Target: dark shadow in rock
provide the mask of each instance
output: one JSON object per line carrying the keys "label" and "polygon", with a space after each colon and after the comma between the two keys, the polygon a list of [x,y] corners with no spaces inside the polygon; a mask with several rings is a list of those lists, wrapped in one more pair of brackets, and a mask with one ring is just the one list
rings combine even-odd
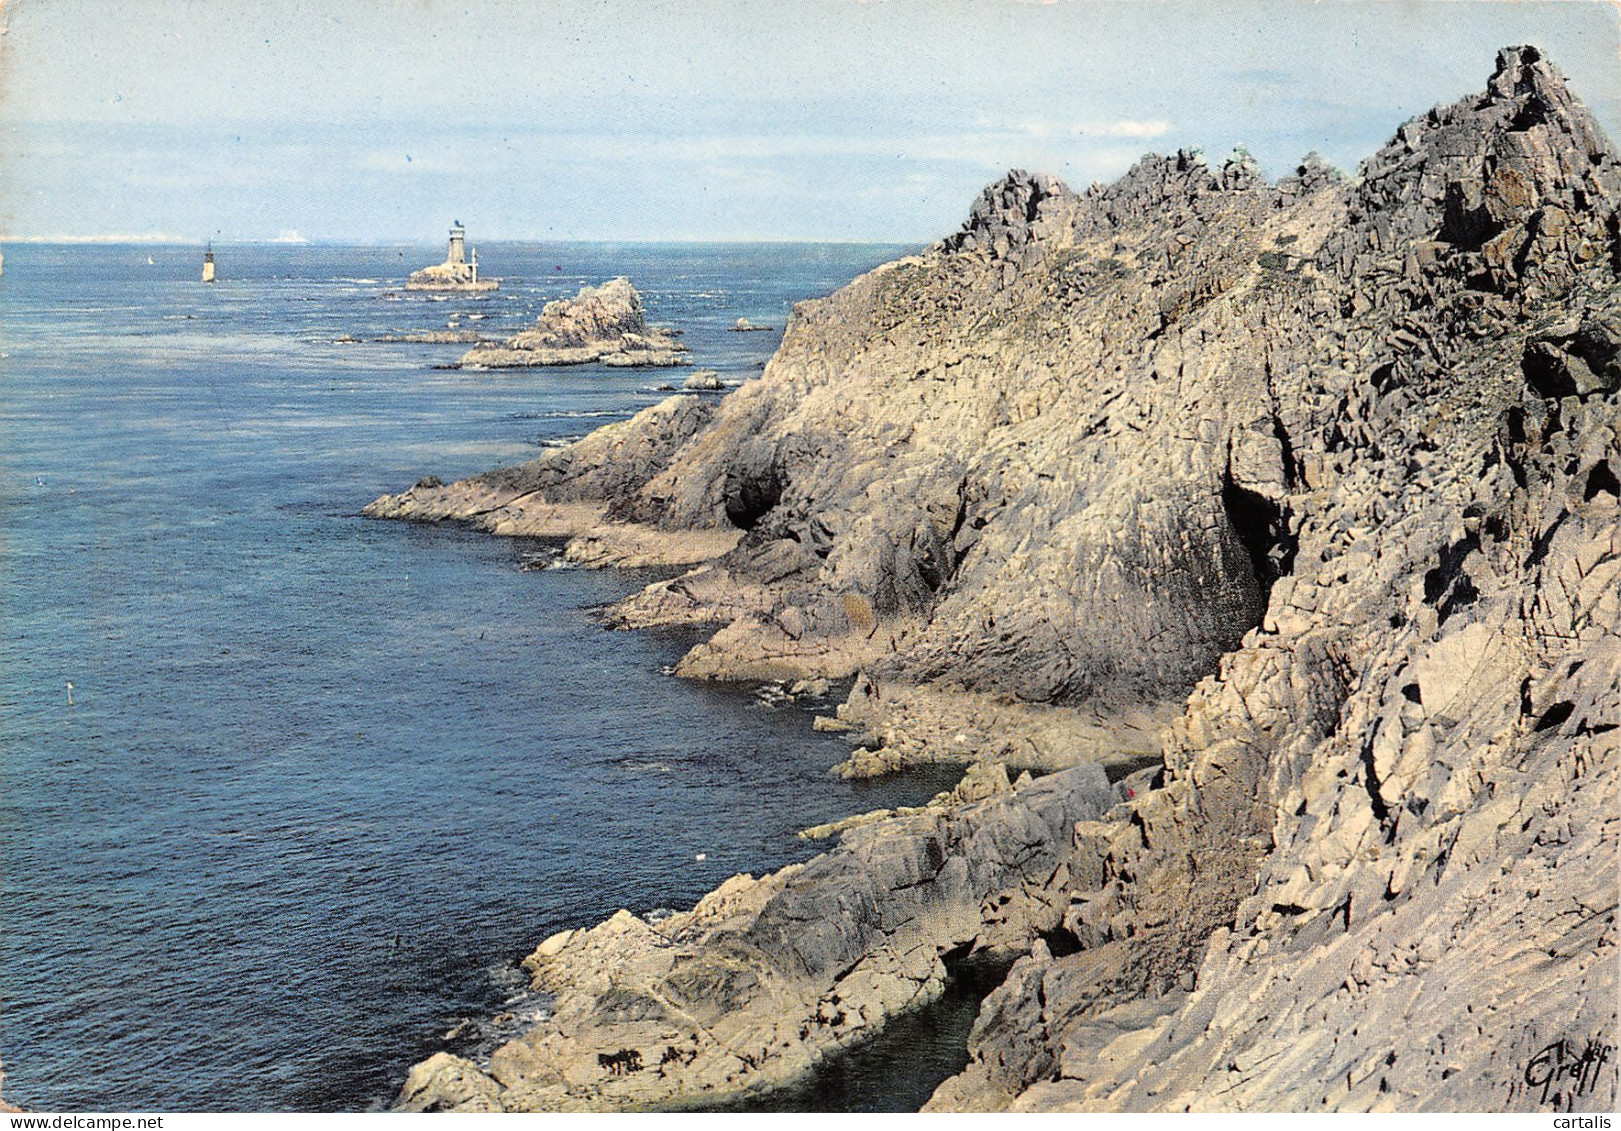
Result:
{"label": "dark shadow in rock", "polygon": [[752,530],[766,514],[778,504],[782,495],[783,485],[775,467],[768,467],[750,474],[738,469],[728,470],[724,488],[725,509],[728,520],[740,530]]}
{"label": "dark shadow in rock", "polygon": [[1621,483],[1611,469],[1607,460],[1600,460],[1589,472],[1584,492],[1584,500],[1591,501],[1601,492],[1608,492],[1612,497],[1621,498]]}
{"label": "dark shadow in rock", "polygon": [[1467,557],[1480,548],[1479,535],[1471,533],[1456,543],[1442,549],[1437,566],[1426,572],[1424,579],[1425,602],[1437,608],[1440,623],[1444,623],[1455,612],[1474,603],[1481,595],[1464,567]]}
{"label": "dark shadow in rock", "polygon": [[959,957],[949,954],[944,956],[951,975],[942,997],[927,1006],[891,1019],[877,1035],[820,1064],[808,1079],[781,1089],[701,1110],[731,1112],[917,1112],[943,1081],[961,1071],[968,1064],[967,1040],[984,998],[1005,979],[1009,963],[981,956]]}
{"label": "dark shadow in rock", "polygon": [[1225,512],[1250,560],[1259,589],[1263,609],[1274,582],[1291,572],[1297,548],[1296,541],[1289,531],[1287,511],[1272,499],[1237,484],[1229,477],[1223,485],[1222,501]]}

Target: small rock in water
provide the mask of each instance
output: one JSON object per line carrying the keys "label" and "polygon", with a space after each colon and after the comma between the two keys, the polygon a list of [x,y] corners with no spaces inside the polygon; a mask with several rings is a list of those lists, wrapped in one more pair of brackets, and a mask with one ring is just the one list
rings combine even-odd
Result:
{"label": "small rock in water", "polygon": [[685,381],[683,387],[688,390],[701,391],[717,391],[724,388],[716,370],[702,369],[693,372]]}
{"label": "small rock in water", "polygon": [[695,861],[700,862],[706,861],[707,857],[707,853],[699,853],[695,855]]}

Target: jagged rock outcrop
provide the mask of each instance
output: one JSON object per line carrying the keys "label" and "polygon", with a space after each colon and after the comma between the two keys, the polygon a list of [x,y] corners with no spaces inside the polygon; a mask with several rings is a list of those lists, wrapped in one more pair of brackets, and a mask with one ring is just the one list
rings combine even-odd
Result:
{"label": "jagged rock outcrop", "polygon": [[[515,533],[573,497],[573,551],[594,562],[644,561],[683,538],[734,539],[725,553],[620,603],[615,623],[718,625],[678,668],[686,676],[792,678],[861,673],[837,720],[867,740],[848,770],[873,773],[929,758],[1053,767],[1157,746],[1160,765],[1119,811],[1082,823],[1045,898],[1066,906],[1053,946],[1035,944],[981,1013],[968,1069],[935,1094],[937,1109],[1601,1109],[1616,1103],[1616,1070],[1564,1070],[1617,1038],[1617,851],[1621,822],[1621,168],[1591,116],[1535,47],[1505,49],[1485,91],[1412,120],[1350,180],[1313,159],[1273,186],[1242,152],[1214,167],[1195,153],[1146,157],[1117,183],[1080,192],[1018,172],[984,193],[963,233],[798,309],[768,370],[682,431],[670,406],[578,453],[555,490],[556,461],[379,501],[376,513],[423,518],[501,515]],[[633,475],[602,470],[613,445],[641,452]]]}
{"label": "jagged rock outcrop", "polygon": [[735,547],[740,533],[718,529],[664,531],[625,522],[624,498],[669,465],[670,460],[712,420],[716,402],[695,397],[674,395],[627,420],[600,428],[566,448],[550,450],[534,461],[495,470],[447,485],[431,475],[399,495],[381,497],[363,509],[368,517],[430,522],[455,519],[500,536],[575,537],[566,550],[567,559],[580,564],[602,564],[595,538],[612,536],[614,565],[705,563]]}
{"label": "jagged rock outcrop", "polygon": [[688,911],[651,924],[624,910],[593,929],[566,932],[544,942],[526,962],[536,987],[557,994],[551,1019],[493,1053],[488,1072],[443,1053],[415,1068],[401,1096],[401,1106],[416,1110],[572,1110],[700,1103],[793,1081],[825,1057],[864,1039],[893,1015],[938,997],[947,978],[946,955],[973,946],[1024,951],[1041,931],[1055,928],[1064,909],[1043,895],[1067,869],[1064,861],[1075,822],[1099,816],[1115,802],[1115,793],[1098,767],[1086,766],[1018,786],[970,790],[959,806],[932,805],[895,819],[848,830],[835,850],[763,878],[736,876]]}
{"label": "jagged rock outcrop", "polygon": [[[1065,960],[1035,953],[986,1004],[969,1070],[937,1093],[937,1108],[1606,1110],[1616,1103],[1616,1073],[1581,1057],[1616,1041],[1618,738],[1621,734],[1621,537],[1612,479],[1621,409],[1597,373],[1615,357],[1617,168],[1590,118],[1533,48],[1505,51],[1487,93],[1410,122],[1347,192],[1347,223],[1319,249],[1313,266],[1340,283],[1335,335],[1360,355],[1338,381],[1332,367],[1279,407],[1300,477],[1288,505],[1299,516],[1293,572],[1275,584],[1263,624],[1201,685],[1169,738],[1163,786],[1139,802],[1136,826],[1094,829],[1107,882],[1074,898],[1066,924],[1083,951]],[[1221,843],[1243,861],[1228,881],[1209,873]],[[1549,359],[1555,348],[1596,376],[1579,383]]]}
{"label": "jagged rock outcrop", "polygon": [[546,304],[534,327],[510,338],[498,346],[485,346],[466,352],[457,364],[461,367],[502,368],[575,365],[593,363],[619,367],[664,367],[685,365],[685,346],[664,329],[647,325],[639,293],[627,278],[617,277],[599,286],[582,288],[574,298],[555,300]]}
{"label": "jagged rock outcrop", "polygon": [[1017,169],[983,190],[972,206],[962,230],[941,242],[939,248],[951,252],[982,250],[992,261],[1001,262],[1003,281],[1010,281],[1020,266],[1040,257],[1042,243],[1060,236],[1073,221],[1078,198],[1061,180],[1048,174],[1033,174]]}

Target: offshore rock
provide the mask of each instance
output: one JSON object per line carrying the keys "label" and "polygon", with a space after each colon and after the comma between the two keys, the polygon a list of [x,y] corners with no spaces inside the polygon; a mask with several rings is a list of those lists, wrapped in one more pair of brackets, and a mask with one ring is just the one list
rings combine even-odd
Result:
{"label": "offshore rock", "polygon": [[502,345],[469,350],[457,363],[463,368],[504,368],[538,366],[562,366],[595,363],[619,367],[665,367],[685,365],[686,347],[665,330],[647,325],[640,296],[629,280],[619,276],[597,287],[583,287],[574,298],[555,300],[546,304],[534,327],[506,340]]}
{"label": "offshore rock", "polygon": [[[935,1109],[1611,1110],[1618,1098],[1613,1050],[1602,1073],[1537,1075],[1618,1044],[1617,844],[1621,815],[1621,167],[1592,117],[1535,47],[1505,49],[1484,91],[1410,120],[1348,180],[1312,158],[1271,186],[1241,152],[1214,168],[1195,152],[1146,157],[1115,184],[1073,193],[1052,179],[1014,172],[982,195],[963,233],[798,308],[764,375],[714,403],[661,407],[520,468],[380,500],[371,513],[418,519],[461,517],[516,532],[572,507],[570,554],[586,560],[697,563],[617,605],[612,624],[715,626],[677,669],[689,676],[786,680],[857,675],[836,720],[863,743],[848,769],[867,774],[938,759],[1048,768],[1114,759],[1122,804],[1077,824],[1062,867],[1021,893],[1062,918],[988,999],[970,1040],[971,1062],[930,1101]],[[569,1033],[595,1032],[584,1017],[560,1020],[544,1046],[570,1064]],[[702,935],[691,962],[726,964],[730,941]],[[909,816],[846,830],[845,844],[918,820]],[[588,1093],[590,1105],[620,1103],[616,1085]],[[701,560],[695,538],[725,547]]]}
{"label": "offshore rock", "polygon": [[682,387],[692,391],[718,391],[722,389],[723,385],[717,372],[713,370],[697,370],[688,376]]}

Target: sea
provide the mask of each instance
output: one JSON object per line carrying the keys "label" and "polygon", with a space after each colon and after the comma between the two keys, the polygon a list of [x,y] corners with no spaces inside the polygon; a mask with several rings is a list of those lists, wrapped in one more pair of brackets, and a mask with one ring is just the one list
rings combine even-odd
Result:
{"label": "sea", "polygon": [[[443,256],[442,246],[219,245],[217,284],[202,285],[199,246],[6,245],[0,309],[0,1043],[5,1099],[33,1110],[374,1110],[390,1104],[410,1064],[442,1048],[477,1059],[546,1013],[517,964],[544,937],[627,909],[654,917],[688,906],[732,874],[770,870],[818,852],[796,830],[858,811],[923,801],[956,777],[940,770],[852,784],[826,774],[849,747],[810,725],[834,701],[789,702],[772,687],[691,683],[666,674],[696,636],[606,631],[594,611],[661,575],[561,568],[558,543],[361,518],[364,504],[430,473],[447,480],[526,459],[665,398],[684,371],[577,368],[472,372],[446,368],[467,346],[376,342],[375,338],[458,327],[500,337],[532,323],[544,303],[621,274],[634,280],[651,321],[681,330],[693,361],[734,386],[758,378],[796,301],[826,294],[907,248],[857,245],[644,245],[491,243],[479,247],[482,272],[503,278],[496,293],[446,296],[404,292],[404,275]],[[792,1094],[793,1104],[821,1110],[912,1110],[960,1063],[977,996],[963,992]],[[734,333],[738,317],[773,330]]]}

